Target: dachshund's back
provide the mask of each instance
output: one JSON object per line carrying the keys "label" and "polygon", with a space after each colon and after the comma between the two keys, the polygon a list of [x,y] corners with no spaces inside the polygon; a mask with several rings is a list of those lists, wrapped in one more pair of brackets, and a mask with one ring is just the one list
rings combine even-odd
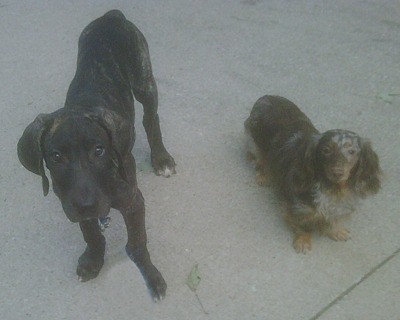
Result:
{"label": "dachshund's back", "polygon": [[[312,136],[319,133],[310,120],[294,103],[287,99],[279,96],[266,95],[257,100],[253,108],[249,117],[245,122],[245,131],[248,136],[249,152],[249,157],[256,161],[257,177],[257,182],[261,185],[271,184],[277,191],[279,196],[290,201],[293,197],[293,190],[290,190],[286,182],[288,180],[287,176],[294,174],[293,170],[302,165],[298,162],[303,162],[305,150],[308,146],[308,142]],[[305,184],[309,184],[310,179],[303,179],[302,187],[306,187]]]}
{"label": "dachshund's back", "polygon": [[265,152],[273,148],[272,143],[279,145],[291,136],[300,131],[304,134],[317,134],[318,130],[314,126],[308,117],[291,101],[283,97],[277,96],[266,95],[257,100],[248,119],[246,120],[245,125],[246,132],[251,135],[258,147]]}

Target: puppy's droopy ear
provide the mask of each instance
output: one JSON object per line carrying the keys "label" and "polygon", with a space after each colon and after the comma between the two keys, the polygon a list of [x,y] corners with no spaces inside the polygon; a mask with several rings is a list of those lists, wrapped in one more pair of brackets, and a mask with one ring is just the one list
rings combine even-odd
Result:
{"label": "puppy's droopy ear", "polygon": [[24,130],[23,134],[18,143],[17,148],[18,157],[23,166],[28,170],[42,177],[42,182],[43,192],[46,197],[49,191],[49,181],[45,174],[43,163],[42,138],[43,135],[50,126],[53,118],[52,114],[39,114],[33,122]]}
{"label": "puppy's droopy ear", "polygon": [[354,180],[355,186],[358,191],[363,197],[368,195],[377,193],[381,186],[381,177],[382,173],[379,164],[379,159],[377,155],[373,150],[369,141],[365,139],[360,138],[359,143],[361,148],[360,157],[355,169],[352,179]]}

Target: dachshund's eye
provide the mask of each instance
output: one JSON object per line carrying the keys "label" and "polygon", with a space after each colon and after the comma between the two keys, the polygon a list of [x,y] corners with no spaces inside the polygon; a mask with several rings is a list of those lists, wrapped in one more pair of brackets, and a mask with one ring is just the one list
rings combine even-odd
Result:
{"label": "dachshund's eye", "polygon": [[102,157],[105,153],[105,148],[102,146],[101,145],[97,145],[95,149],[95,156],[98,157]]}
{"label": "dachshund's eye", "polygon": [[326,146],[322,148],[322,153],[325,155],[329,155],[331,153],[331,149],[328,147]]}
{"label": "dachshund's eye", "polygon": [[51,155],[52,160],[57,163],[60,163],[62,161],[62,157],[60,153],[58,152],[53,152]]}
{"label": "dachshund's eye", "polygon": [[348,152],[350,155],[354,155],[355,154],[355,150],[354,149],[350,149],[349,151],[348,149]]}

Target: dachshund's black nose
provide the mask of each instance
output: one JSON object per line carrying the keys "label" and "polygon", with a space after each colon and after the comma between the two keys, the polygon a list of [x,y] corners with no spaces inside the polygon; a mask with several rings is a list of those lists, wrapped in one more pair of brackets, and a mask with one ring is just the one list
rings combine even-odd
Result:
{"label": "dachshund's black nose", "polygon": [[334,172],[333,175],[336,179],[339,179],[343,177],[344,173],[342,172]]}
{"label": "dachshund's black nose", "polygon": [[334,168],[332,171],[332,175],[334,178],[339,180],[340,179],[344,176],[344,170],[340,168]]}

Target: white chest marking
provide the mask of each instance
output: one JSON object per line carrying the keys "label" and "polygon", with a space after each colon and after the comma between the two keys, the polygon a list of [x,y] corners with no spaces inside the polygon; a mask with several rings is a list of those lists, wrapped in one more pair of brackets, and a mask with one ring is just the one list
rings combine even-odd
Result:
{"label": "white chest marking", "polygon": [[315,189],[314,196],[314,201],[317,213],[323,216],[327,219],[330,219],[341,216],[348,215],[355,211],[358,200],[352,193],[341,195],[330,194],[322,190],[318,184]]}

